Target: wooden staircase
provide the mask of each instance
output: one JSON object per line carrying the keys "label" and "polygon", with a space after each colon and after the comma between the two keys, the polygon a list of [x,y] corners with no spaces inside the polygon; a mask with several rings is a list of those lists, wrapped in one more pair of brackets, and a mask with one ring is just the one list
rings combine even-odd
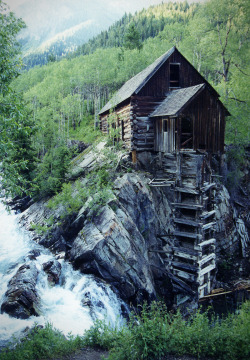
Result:
{"label": "wooden staircase", "polygon": [[[200,298],[206,295],[211,291],[214,278],[215,278],[215,249],[216,241],[214,237],[214,227],[215,223],[214,219],[215,211],[213,208],[213,197],[216,184],[212,182],[211,170],[208,159],[207,153],[197,153],[193,151],[181,151],[175,155],[169,154],[169,156],[164,155],[164,160],[162,163],[165,174],[165,178],[166,184],[172,182],[175,196],[175,201],[171,204],[174,208],[174,217],[175,231],[169,236],[172,236],[171,241],[167,241],[168,236],[165,235],[159,236],[168,243],[168,255],[165,259],[166,268],[172,275],[172,281],[174,289],[177,294],[182,290],[188,291],[195,294]],[[157,186],[157,179],[154,179],[151,186]],[[167,159],[171,159],[170,165],[166,166]],[[172,168],[168,178],[168,167]]]}

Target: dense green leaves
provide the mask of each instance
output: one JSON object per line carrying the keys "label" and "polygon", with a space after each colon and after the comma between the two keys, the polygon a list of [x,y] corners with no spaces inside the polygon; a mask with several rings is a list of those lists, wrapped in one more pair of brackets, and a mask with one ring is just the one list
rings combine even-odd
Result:
{"label": "dense green leaves", "polygon": [[124,41],[124,45],[125,49],[134,50],[132,49],[137,49],[140,51],[143,45],[140,39],[140,35],[137,29],[136,28],[135,24],[131,23],[126,33],[125,34]]}
{"label": "dense green leaves", "polygon": [[[11,84],[17,93],[22,93],[27,107],[26,115],[21,115],[24,111],[12,101],[8,103],[7,97],[1,101],[0,125],[1,137],[0,151],[2,157],[9,154],[12,147],[12,154],[6,162],[8,171],[18,174],[20,167],[25,174],[25,182],[36,179],[37,191],[46,184],[39,180],[38,170],[45,174],[43,180],[48,179],[49,184],[47,188],[52,190],[53,186],[58,190],[63,182],[63,173],[55,169],[61,165],[54,159],[60,152],[61,146],[65,147],[69,139],[76,139],[91,143],[97,136],[98,113],[112,95],[127,80],[142,70],[175,44],[184,55],[216,89],[232,116],[228,120],[226,130],[226,142],[245,143],[249,142],[249,98],[248,94],[249,76],[249,4],[246,0],[228,1],[210,0],[203,4],[171,3],[160,4],[137,13],[133,16],[125,14],[121,20],[80,48],[71,59],[65,59],[26,71]],[[15,36],[23,24],[11,14],[4,13],[1,17],[2,24],[1,31],[5,51],[1,49],[4,60],[0,62],[4,69],[1,82],[2,95],[9,92],[11,80],[18,75],[17,59],[14,55],[17,51]],[[14,150],[18,143],[14,135],[18,120],[22,123],[27,134],[26,150],[20,153],[15,162]],[[6,66],[6,57],[8,53],[11,54]],[[8,29],[12,29],[12,36],[6,33]],[[34,153],[39,162],[32,160]]]}
{"label": "dense green leaves", "polygon": [[158,302],[153,302],[151,306],[143,305],[139,314],[131,314],[129,323],[121,329],[113,329],[102,321],[97,321],[93,327],[85,333],[85,342],[90,346],[99,346],[110,350],[108,360],[136,360],[140,359],[149,360],[167,358],[168,354],[185,355],[190,355],[198,359],[202,357],[225,360],[247,360],[250,354],[249,343],[250,338],[249,327],[250,313],[249,302],[244,304],[238,314],[228,314],[227,318],[221,319],[206,312],[202,312],[198,310],[186,320],[183,319],[179,310],[176,314],[168,313],[165,305]]}
{"label": "dense green leaves", "polygon": [[31,142],[31,137],[35,130],[32,122],[28,119],[28,115],[24,107],[22,98],[13,91],[10,85],[14,78],[18,76],[20,69],[19,47],[16,41],[16,37],[20,29],[24,27],[24,23],[20,19],[16,19],[12,13],[8,13],[5,4],[0,0],[0,93],[0,160],[2,171],[2,185],[6,191],[12,194],[21,194],[24,189],[29,189],[31,185],[31,180],[30,173],[34,168],[35,164],[34,153]]}
{"label": "dense green leaves", "polygon": [[16,19],[13,13],[8,13],[6,5],[0,0],[0,94],[5,95],[10,91],[9,86],[11,82],[14,78],[18,76],[21,62],[18,56],[20,49],[16,40],[16,37],[20,30],[25,26],[23,21],[20,19]]}

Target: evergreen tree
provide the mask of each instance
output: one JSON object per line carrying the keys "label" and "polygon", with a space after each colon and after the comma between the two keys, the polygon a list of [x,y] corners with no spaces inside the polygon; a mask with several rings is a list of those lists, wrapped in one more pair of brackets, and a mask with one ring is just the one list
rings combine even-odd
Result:
{"label": "evergreen tree", "polygon": [[21,194],[31,188],[31,178],[30,174],[34,167],[34,154],[31,142],[31,135],[35,131],[25,111],[22,99],[14,93],[10,84],[19,74],[21,62],[18,56],[20,50],[16,38],[17,34],[24,26],[23,21],[15,18],[14,14],[8,12],[5,4],[0,0],[0,96],[0,160],[2,171],[2,185],[8,193],[14,195]]}
{"label": "evergreen tree", "polygon": [[124,45],[125,49],[130,49],[128,50],[136,49],[141,50],[143,46],[141,41],[140,39],[140,35],[134,23],[131,23],[125,35],[124,40]]}

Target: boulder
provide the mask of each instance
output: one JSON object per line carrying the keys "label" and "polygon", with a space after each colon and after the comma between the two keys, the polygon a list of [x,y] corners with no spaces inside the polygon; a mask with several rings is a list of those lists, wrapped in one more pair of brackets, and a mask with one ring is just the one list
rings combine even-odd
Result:
{"label": "boulder", "polygon": [[48,275],[48,280],[51,285],[54,285],[59,283],[59,280],[61,272],[61,266],[60,262],[54,259],[51,260],[43,264],[43,269]]}
{"label": "boulder", "polygon": [[36,284],[38,275],[38,271],[34,263],[30,262],[21,266],[16,273],[9,282],[7,291],[6,291],[4,300],[1,307],[1,312],[5,312],[14,317],[22,319],[27,319],[32,315],[39,316],[39,304],[40,300],[36,290]]}

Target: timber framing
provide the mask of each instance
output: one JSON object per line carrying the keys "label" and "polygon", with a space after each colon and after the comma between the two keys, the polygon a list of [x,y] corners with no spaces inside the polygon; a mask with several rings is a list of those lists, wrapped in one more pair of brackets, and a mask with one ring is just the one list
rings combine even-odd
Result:
{"label": "timber framing", "polygon": [[112,127],[118,129],[119,137],[127,148],[131,151],[133,164],[137,162],[137,153],[146,151],[151,152],[153,180],[149,181],[149,187],[169,187],[173,188],[175,198],[172,203],[175,229],[171,234],[158,235],[164,245],[161,250],[154,250],[162,259],[166,273],[171,279],[176,296],[183,293],[201,298],[209,293],[213,287],[215,277],[216,265],[214,229],[215,224],[213,203],[214,191],[216,187],[211,168],[211,157],[215,154],[219,159],[224,151],[225,118],[230,115],[220,100],[219,95],[215,90],[174,46],[142,71],[126,82],[100,112],[100,130],[108,135]]}
{"label": "timber framing", "polygon": [[[219,99],[219,95],[178,50],[174,46],[142,71],[126,82],[100,111],[100,128],[103,133],[109,133],[111,127],[119,128],[120,138],[126,147],[132,151],[159,151],[169,153],[183,149],[204,150],[213,153],[222,153],[224,148],[225,116],[230,115]],[[178,88],[173,87],[170,69],[176,63],[179,74]],[[117,120],[109,122],[110,114],[115,114]]]}

